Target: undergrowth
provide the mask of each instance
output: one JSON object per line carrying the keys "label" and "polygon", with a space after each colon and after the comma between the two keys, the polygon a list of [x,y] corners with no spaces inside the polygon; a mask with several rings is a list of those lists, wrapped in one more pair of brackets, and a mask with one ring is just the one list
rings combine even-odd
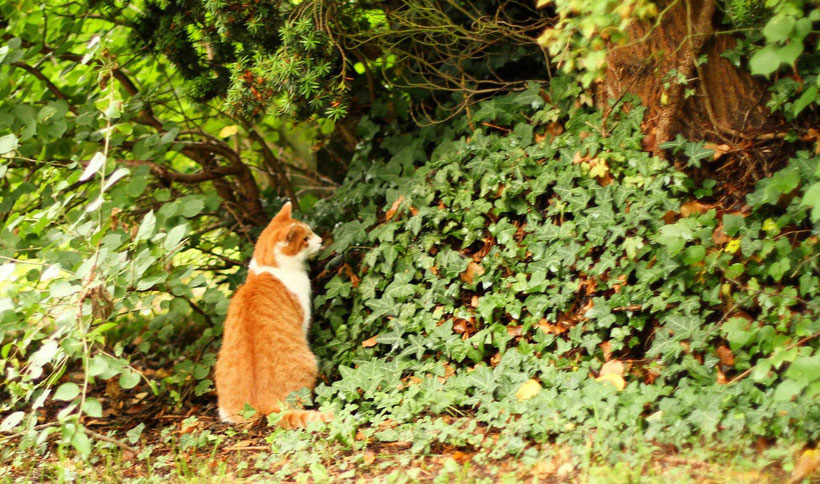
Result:
{"label": "undergrowth", "polygon": [[[820,434],[820,374],[817,216],[812,223],[803,193],[819,176],[818,157],[802,151],[783,170],[760,182],[741,212],[728,213],[711,201],[712,181],[697,186],[681,171],[641,150],[642,107],[630,102],[603,125],[600,112],[574,107],[570,96],[554,81],[548,94],[534,85],[524,92],[483,102],[470,116],[422,128],[413,137],[365,118],[358,128],[362,141],[343,187],[315,209],[316,220],[336,221],[316,297],[312,340],[328,382],[315,389],[318,403],[338,413],[330,432],[342,441],[351,439],[359,425],[369,423],[368,437],[380,441],[411,441],[418,452],[442,443],[471,447],[488,446],[489,456],[524,452],[532,442],[567,442],[582,448],[593,438],[596,456],[616,456],[642,440],[684,446],[708,440],[747,446],[759,437],[781,442],[813,442]],[[454,429],[435,416],[467,416],[464,428]],[[491,443],[477,427],[498,433]]]}

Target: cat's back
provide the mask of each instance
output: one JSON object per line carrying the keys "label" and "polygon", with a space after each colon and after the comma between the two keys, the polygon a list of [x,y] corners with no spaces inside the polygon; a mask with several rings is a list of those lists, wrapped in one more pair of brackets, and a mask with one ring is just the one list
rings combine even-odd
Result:
{"label": "cat's back", "polygon": [[287,288],[286,283],[273,275],[266,273],[248,275],[248,280],[236,292],[231,301],[227,323],[231,325],[242,325],[249,335],[261,336],[259,331],[273,331],[279,333],[290,333],[294,330],[300,330],[304,317],[304,311],[297,295]]}

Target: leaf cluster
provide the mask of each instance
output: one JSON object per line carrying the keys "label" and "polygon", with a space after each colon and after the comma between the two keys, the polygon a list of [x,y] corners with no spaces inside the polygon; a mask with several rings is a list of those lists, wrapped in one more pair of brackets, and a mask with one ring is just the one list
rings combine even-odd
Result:
{"label": "leaf cluster", "polygon": [[[344,186],[316,212],[347,221],[336,226],[326,255],[335,259],[315,301],[314,345],[332,382],[317,388],[318,399],[342,414],[355,413],[358,419],[404,423],[409,433],[419,415],[445,413],[474,416],[476,420],[524,438],[570,440],[596,429],[614,448],[624,441],[623,432],[675,443],[704,437],[773,436],[801,439],[817,437],[820,390],[817,343],[819,306],[817,223],[810,220],[806,205],[813,203],[819,158],[801,152],[784,170],[761,182],[748,199],[749,209],[740,213],[719,212],[708,202],[710,183],[699,187],[678,170],[642,151],[640,126],[643,110],[632,100],[604,126],[600,113],[560,106],[572,94],[555,81],[547,94],[533,84],[524,92],[479,103],[471,116],[421,129],[412,137],[364,118],[358,130],[364,139]],[[385,440],[413,440],[400,427],[376,436]],[[620,375],[603,370],[605,362],[619,362]]]}

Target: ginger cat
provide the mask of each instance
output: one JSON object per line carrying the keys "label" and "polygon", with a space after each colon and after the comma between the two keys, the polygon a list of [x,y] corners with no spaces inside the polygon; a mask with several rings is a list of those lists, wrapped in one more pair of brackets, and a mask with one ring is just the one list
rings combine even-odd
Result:
{"label": "ginger cat", "polygon": [[[305,263],[306,259],[320,250],[321,238],[315,235],[308,226],[291,218],[292,207],[289,201],[272,220],[257,241],[245,284],[238,289],[232,298],[224,328],[223,343],[219,353],[215,370],[215,380],[220,418],[225,422],[236,423],[243,421],[239,413],[247,403],[264,415],[282,410],[284,399],[292,392],[306,387],[313,390],[318,374],[317,362],[308,345],[307,335],[310,319],[310,284]],[[300,427],[313,420],[329,421],[333,415],[312,411],[289,411],[282,415],[281,426],[288,428]]]}

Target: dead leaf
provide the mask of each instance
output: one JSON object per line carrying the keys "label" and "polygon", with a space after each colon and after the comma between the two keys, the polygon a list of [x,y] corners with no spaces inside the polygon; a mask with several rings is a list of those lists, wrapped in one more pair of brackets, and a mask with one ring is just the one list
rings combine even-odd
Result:
{"label": "dead leaf", "polygon": [[454,460],[460,464],[464,464],[471,459],[473,454],[465,452],[458,450],[456,450],[451,456],[453,460]]}
{"label": "dead leaf", "polygon": [[352,269],[349,264],[345,264],[336,272],[340,274],[344,273],[350,280],[353,288],[357,288],[361,280],[354,274]]}
{"label": "dead leaf", "polygon": [[795,484],[813,475],[817,474],[818,468],[820,465],[820,449],[807,449],[802,454],[795,466],[790,477],[789,484]]}
{"label": "dead leaf", "polygon": [[594,379],[598,382],[607,382],[613,385],[616,389],[621,390],[625,389],[626,383],[623,377],[625,367],[622,361],[616,360],[612,360],[605,363],[602,367],[598,377],[599,378]]}
{"label": "dead leaf", "polygon": [[461,280],[468,284],[473,284],[475,274],[479,276],[484,274],[485,272],[484,268],[479,264],[473,261],[471,261],[468,265],[466,270],[460,274]]}
{"label": "dead leaf", "polygon": [[472,257],[475,262],[479,262],[489,253],[492,248],[494,244],[494,238],[490,237],[486,237],[488,238],[481,239],[485,242],[481,249],[474,253]]}
{"label": "dead leaf", "polygon": [[720,144],[720,145],[712,143],[706,143],[703,148],[710,149],[714,150],[713,159],[717,160],[732,149],[728,144]]}
{"label": "dead leaf", "polygon": [[605,361],[609,361],[611,358],[611,345],[610,341],[605,341],[599,345],[603,353]]}
{"label": "dead leaf", "polygon": [[360,345],[365,348],[372,347],[378,344],[377,339],[378,335],[377,335],[363,341]]}
{"label": "dead leaf", "polygon": [[385,222],[391,220],[396,214],[401,204],[404,200],[403,195],[400,195],[398,199],[394,201],[390,208],[386,213]]}
{"label": "dead leaf", "polygon": [[531,399],[535,396],[540,392],[542,388],[540,384],[536,379],[530,379],[520,386],[515,395],[519,402]]}
{"label": "dead leaf", "polygon": [[508,335],[512,337],[521,336],[522,334],[522,326],[507,326],[506,328]]}
{"label": "dead leaf", "polygon": [[722,224],[716,228],[712,235],[712,239],[715,244],[721,246],[727,243],[731,239],[725,233],[723,229],[723,225]]}
{"label": "dead leaf", "polygon": [[680,212],[683,217],[688,217],[693,214],[702,214],[713,208],[713,205],[705,204],[700,202],[696,200],[681,205],[681,212]]}
{"label": "dead leaf", "polygon": [[734,366],[735,361],[733,353],[730,348],[725,345],[719,345],[716,351],[721,363],[726,366]]}
{"label": "dead leaf", "polygon": [[531,471],[533,475],[541,477],[547,476],[556,473],[558,468],[557,463],[553,460],[548,461],[544,460],[536,463],[533,467]]}
{"label": "dead leaf", "polygon": [[716,370],[717,374],[716,379],[717,384],[722,385],[723,385],[727,384],[727,380],[724,373],[721,369],[720,366],[716,366]]}
{"label": "dead leaf", "polygon": [[366,451],[363,457],[362,461],[364,465],[368,465],[372,464],[375,460],[375,453],[369,450],[367,451]]}
{"label": "dead leaf", "polygon": [[596,382],[604,382],[612,384],[619,391],[624,389],[626,384],[624,379],[621,376],[613,374],[607,374],[609,375],[602,376],[595,379]]}
{"label": "dead leaf", "polygon": [[674,223],[677,219],[679,215],[675,212],[671,210],[669,210],[662,218],[666,224],[670,224]]}
{"label": "dead leaf", "polygon": [[657,149],[656,134],[653,132],[643,137],[642,146],[644,150],[653,154]]}
{"label": "dead leaf", "polygon": [[605,363],[602,367],[599,373],[599,376],[614,374],[619,376],[623,376],[625,368],[624,364],[619,360],[612,360]]}
{"label": "dead leaf", "polygon": [[535,326],[546,333],[556,335],[561,335],[569,329],[563,325],[553,324],[549,323],[546,319],[543,319]]}
{"label": "dead leaf", "polygon": [[585,162],[589,160],[591,158],[588,156],[582,156],[580,152],[576,152],[573,158],[572,163],[577,164]]}

